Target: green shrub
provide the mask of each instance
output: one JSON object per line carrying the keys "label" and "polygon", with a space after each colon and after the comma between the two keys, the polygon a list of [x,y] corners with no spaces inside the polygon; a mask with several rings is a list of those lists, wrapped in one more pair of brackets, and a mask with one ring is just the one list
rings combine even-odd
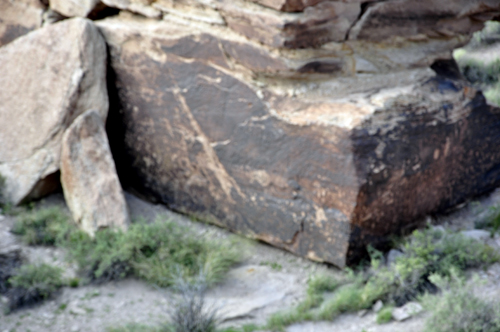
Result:
{"label": "green shrub", "polygon": [[465,77],[472,83],[478,84],[491,85],[497,83],[499,79],[500,69],[500,59],[487,64],[482,63],[478,61],[470,59],[458,60],[462,72]]}
{"label": "green shrub", "polygon": [[490,229],[493,236],[500,228],[500,206],[498,205],[494,205],[496,206],[491,206],[488,210],[485,217],[480,220],[475,221],[475,227],[481,229]]}
{"label": "green shrub", "polygon": [[[453,275],[451,271],[463,271],[467,269],[485,267],[499,260],[499,255],[490,247],[479,241],[465,237],[461,234],[454,234],[435,229],[427,229],[420,231],[416,231],[405,241],[400,242],[400,249],[404,254],[398,257],[392,265],[386,266],[382,264],[383,255],[370,247],[371,267],[367,270],[356,273],[349,271],[343,283],[336,281],[325,282],[320,279],[311,279],[309,283],[308,296],[295,309],[273,315],[269,320],[268,328],[272,330],[283,330],[285,326],[305,320],[332,320],[340,314],[346,312],[353,312],[369,308],[379,299],[391,305],[401,305],[416,298],[426,292],[430,293],[437,292],[439,288],[430,278],[431,275],[449,278]],[[327,291],[335,293],[325,302],[322,294]]]}
{"label": "green shrub", "polygon": [[270,316],[266,326],[266,330],[277,331],[284,331],[285,327],[299,322],[316,320],[315,315],[310,312],[300,312],[302,311],[292,309],[287,311],[278,312]]}
{"label": "green shrub", "polygon": [[309,279],[306,299],[299,304],[296,308],[283,312],[279,312],[272,315],[269,319],[266,327],[271,330],[282,331],[288,326],[298,322],[316,320],[318,316],[312,311],[315,309],[323,302],[323,292],[331,292],[337,289],[341,283],[339,280],[331,276],[321,274],[312,277]]}
{"label": "green shrub", "polygon": [[498,303],[490,303],[480,299],[474,295],[470,287],[466,286],[464,281],[455,279],[456,280],[444,290],[442,296],[437,297],[425,295],[422,299],[425,308],[432,313],[426,323],[426,331],[431,332],[496,332],[500,331],[500,307]]}
{"label": "green shrub", "polygon": [[62,276],[62,271],[60,268],[45,264],[33,265],[35,264],[29,264],[27,265],[22,265],[16,273],[16,274],[9,279],[9,283],[11,288],[7,291],[6,296],[9,301],[9,309],[13,310],[25,305],[29,305],[41,301],[50,297],[63,285]]}
{"label": "green shrub", "polygon": [[208,284],[213,284],[221,280],[230,267],[239,260],[239,255],[234,248],[233,244],[227,241],[214,241],[205,236],[198,236],[185,227],[181,227],[172,222],[159,219],[150,225],[142,221],[131,224],[127,232],[119,230],[105,229],[96,233],[94,239],[71,223],[61,209],[56,207],[51,207],[27,212],[19,216],[11,232],[21,235],[26,243],[31,244],[57,245],[66,249],[69,259],[77,263],[81,273],[89,282],[103,282],[120,279],[132,274],[162,287],[166,287],[172,285],[174,273],[179,269],[186,278],[196,276],[202,268],[206,275]]}
{"label": "green shrub", "polygon": [[382,308],[377,314],[376,321],[379,324],[384,324],[390,322],[392,319],[392,313],[394,308],[391,306],[390,306]]}
{"label": "green shrub", "polygon": [[53,245],[56,243],[58,236],[60,236],[69,230],[69,218],[60,207],[50,207],[50,208],[28,211],[17,216],[17,219],[11,231],[15,234],[21,235],[25,243],[31,245]]}
{"label": "green shrub", "polygon": [[216,332],[217,325],[219,320],[217,308],[210,308],[206,306],[205,297],[205,293],[208,287],[206,275],[202,269],[195,278],[186,279],[179,270],[174,279],[174,287],[180,295],[174,305],[174,309],[170,314],[171,321],[170,328],[173,332]]}

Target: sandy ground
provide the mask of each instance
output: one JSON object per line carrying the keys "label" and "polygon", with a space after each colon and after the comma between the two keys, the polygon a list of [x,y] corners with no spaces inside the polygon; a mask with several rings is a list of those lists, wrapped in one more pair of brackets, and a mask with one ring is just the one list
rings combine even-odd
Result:
{"label": "sandy ground", "polygon": [[[0,332],[26,331],[37,332],[61,331],[82,332],[105,331],[107,327],[118,326],[133,322],[155,326],[166,321],[172,306],[174,295],[171,291],[157,288],[135,279],[127,279],[102,285],[90,285],[77,288],[65,288],[54,298],[34,307],[17,311],[8,315],[0,313]],[[209,305],[217,308],[223,319],[223,326],[240,326],[244,324],[264,324],[270,314],[293,306],[305,297],[307,278],[317,272],[339,274],[340,270],[306,260],[267,245],[239,238],[245,259],[232,269],[224,282],[209,291],[206,298]],[[344,314],[332,322],[304,323],[288,327],[287,332],[311,332],[336,331],[371,332],[392,331],[424,332],[425,313],[404,322],[393,322],[379,326],[372,311],[363,316],[356,314]],[[428,217],[429,222],[442,225],[457,231],[473,229],[476,222],[488,214],[491,206],[500,203],[500,190],[469,203],[448,215]],[[210,236],[224,238],[235,236],[220,228],[192,221],[185,217],[174,213],[159,205],[155,205],[141,200],[130,194],[126,194],[127,200],[133,218],[143,217],[151,221],[158,217],[172,219],[201,233],[210,232]],[[59,249],[44,247],[25,247],[9,230],[14,220],[7,216],[0,216],[0,243],[12,242],[23,247],[23,255],[31,262],[46,262],[64,267],[68,276],[74,274],[75,268],[64,261],[64,253]],[[493,299],[500,297],[500,265],[496,264],[488,270],[479,272],[484,282],[476,291],[482,296]],[[42,205],[65,205],[62,195],[58,194],[43,200]],[[500,251],[500,238],[486,240]],[[278,263],[282,268],[273,270],[270,263]]]}

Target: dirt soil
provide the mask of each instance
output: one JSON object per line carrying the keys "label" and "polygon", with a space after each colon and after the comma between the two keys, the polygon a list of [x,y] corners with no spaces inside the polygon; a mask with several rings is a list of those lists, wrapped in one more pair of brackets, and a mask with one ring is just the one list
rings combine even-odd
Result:
{"label": "dirt soil", "polygon": [[[0,311],[0,332],[33,332],[76,331],[95,332],[105,331],[107,327],[120,326],[129,323],[156,325],[167,321],[175,295],[169,289],[160,289],[134,278],[100,285],[89,285],[76,288],[63,288],[60,293],[52,299],[34,307],[19,310],[7,315]],[[232,269],[224,282],[209,291],[206,301],[218,310],[224,320],[221,327],[238,326],[251,323],[259,325],[265,323],[270,314],[293,306],[305,297],[306,286],[308,277],[319,272],[339,275],[341,270],[307,260],[261,243],[239,238],[245,259]],[[367,332],[391,331],[424,332],[425,312],[404,322],[395,322],[379,325],[375,322],[375,313],[369,311],[364,314],[343,314],[332,322],[303,323],[290,326],[286,332],[307,332],[340,331]],[[489,212],[490,207],[500,204],[500,191],[496,191],[476,201],[465,204],[448,215],[428,217],[429,222],[458,231],[474,229],[475,222],[485,217]],[[237,236],[215,226],[192,221],[161,206],[146,202],[130,194],[125,194],[133,218],[143,217],[151,221],[160,216],[174,220],[180,224],[187,225],[199,233],[208,233],[217,239]],[[75,267],[64,261],[64,251],[49,247],[28,247],[22,244],[18,238],[9,232],[14,221],[13,217],[0,215],[0,243],[21,246],[24,257],[31,262],[46,262],[63,267],[67,276],[75,275]],[[500,264],[479,273],[484,282],[477,289],[478,295],[493,299],[500,296]],[[55,194],[38,204],[42,206],[60,205],[66,208],[62,194]],[[490,245],[500,250],[500,238],[486,239]]]}

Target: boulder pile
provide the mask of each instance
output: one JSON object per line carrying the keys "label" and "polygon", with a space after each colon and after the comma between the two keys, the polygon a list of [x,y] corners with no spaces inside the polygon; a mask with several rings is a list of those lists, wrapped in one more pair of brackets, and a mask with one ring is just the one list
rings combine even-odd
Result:
{"label": "boulder pile", "polygon": [[[128,216],[116,170],[123,185],[173,209],[313,259],[343,266],[357,261],[368,243],[381,244],[391,235],[415,227],[422,216],[449,208],[500,185],[500,109],[487,104],[483,96],[463,79],[450,53],[465,44],[485,21],[500,18],[500,0],[408,0],[370,1],[348,0],[49,0],[24,0],[0,4],[0,64],[0,102],[0,173],[7,178],[6,195],[15,204],[44,196],[61,182],[70,210],[90,235],[102,227],[126,227]],[[105,120],[110,148],[103,127]]]}

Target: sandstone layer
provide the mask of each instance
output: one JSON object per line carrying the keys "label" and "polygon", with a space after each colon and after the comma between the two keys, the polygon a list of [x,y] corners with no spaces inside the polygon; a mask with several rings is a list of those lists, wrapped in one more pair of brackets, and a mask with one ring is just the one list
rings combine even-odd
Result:
{"label": "sandstone layer", "polygon": [[106,44],[91,21],[75,18],[37,30],[15,40],[0,49],[0,78],[0,174],[6,178],[5,199],[15,204],[41,197],[57,188],[59,184],[58,174],[60,162],[61,136],[73,120],[88,109],[96,109],[104,121],[108,111],[108,97],[106,85]]}
{"label": "sandstone layer", "polygon": [[111,227],[125,230],[129,223],[129,217],[127,207],[111,153],[103,121],[100,114],[93,110],[89,110],[78,117],[64,133],[62,141],[61,164],[61,181],[67,205],[72,213],[73,219],[87,234],[94,235],[98,229]]}

